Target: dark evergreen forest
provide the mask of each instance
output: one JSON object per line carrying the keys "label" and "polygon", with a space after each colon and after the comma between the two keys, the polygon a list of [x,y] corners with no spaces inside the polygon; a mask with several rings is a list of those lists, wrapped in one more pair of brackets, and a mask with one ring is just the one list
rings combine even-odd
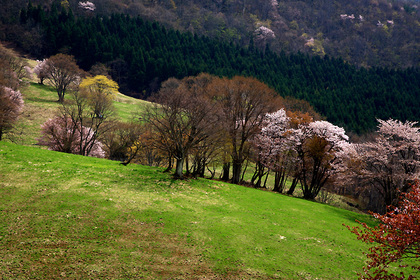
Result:
{"label": "dark evergreen forest", "polygon": [[254,76],[276,90],[281,96],[289,96],[306,100],[329,121],[356,133],[361,133],[374,130],[377,124],[376,118],[384,119],[393,118],[401,120],[420,120],[420,68],[411,68],[400,70],[381,68],[357,68],[339,59],[327,57],[313,57],[300,53],[295,54],[275,53],[268,48],[262,51],[255,47],[252,42],[248,48],[199,36],[166,29],[158,23],[123,15],[75,17],[71,11],[61,10],[53,7],[48,13],[41,8],[29,5],[27,9],[22,10],[20,18],[21,25],[28,29],[39,28],[43,29],[43,43],[41,47],[33,50],[32,55],[42,58],[61,52],[74,55],[82,68],[88,70],[97,63],[103,63],[109,68],[112,78],[119,83],[123,92],[132,96],[145,98],[158,89],[161,82],[171,77],[181,78],[205,72],[216,75],[231,77],[235,75]]}

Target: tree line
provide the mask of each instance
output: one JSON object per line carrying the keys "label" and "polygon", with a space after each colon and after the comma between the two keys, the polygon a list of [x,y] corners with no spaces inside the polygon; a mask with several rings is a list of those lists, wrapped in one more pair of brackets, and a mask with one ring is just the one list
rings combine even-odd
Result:
{"label": "tree line", "polygon": [[[175,161],[174,177],[181,178],[185,176],[204,177],[207,171],[214,177],[216,167],[222,170],[220,178],[235,183],[244,182],[244,174],[249,162],[256,166],[250,183],[256,187],[265,187],[269,172],[275,176],[273,190],[281,193],[286,191],[286,182],[291,182],[286,193],[292,195],[297,185],[301,187],[304,198],[315,199],[322,189],[349,194],[367,199],[366,207],[376,211],[384,211],[387,205],[397,205],[400,191],[406,192],[419,174],[420,158],[420,132],[416,122],[378,119],[378,130],[370,140],[351,144],[344,129],[324,120],[304,101],[282,97],[265,84],[252,77],[235,76],[231,78],[214,76],[206,73],[181,79],[171,78],[164,82],[158,92],[153,95],[154,102],[130,124],[123,124],[113,120],[112,93],[118,90],[118,84],[101,74],[90,78],[79,68],[71,56],[58,54],[35,66],[38,77],[46,76],[55,86],[62,106],[55,119],[47,121],[43,127],[43,137],[39,142],[54,150],[89,155],[95,154],[119,160],[126,164],[134,160],[140,163],[151,165],[162,165],[166,162],[168,171],[172,170]],[[64,95],[63,88],[70,90],[70,99],[63,103]]]}
{"label": "tree line", "polygon": [[328,57],[312,57],[299,53],[295,54],[275,53],[268,48],[261,52],[252,41],[246,49],[232,43],[217,41],[209,38],[167,29],[157,23],[119,14],[104,16],[75,17],[71,10],[57,8],[47,11],[30,5],[21,12],[21,23],[25,26],[39,26],[43,31],[43,48],[31,48],[39,53],[33,53],[40,57],[45,57],[61,52],[66,52],[75,56],[80,67],[86,70],[99,63],[106,65],[112,77],[120,86],[122,92],[138,97],[146,98],[159,89],[160,83],[171,77],[180,79],[204,72],[219,76],[230,77],[237,75],[254,77],[268,85],[284,97],[289,96],[306,100],[330,122],[344,127],[349,131],[360,133],[375,130],[376,118],[386,119],[391,117],[402,120],[420,120],[420,113],[415,108],[419,106],[420,74],[419,69],[392,70],[384,68],[359,69],[346,63],[342,60]]}

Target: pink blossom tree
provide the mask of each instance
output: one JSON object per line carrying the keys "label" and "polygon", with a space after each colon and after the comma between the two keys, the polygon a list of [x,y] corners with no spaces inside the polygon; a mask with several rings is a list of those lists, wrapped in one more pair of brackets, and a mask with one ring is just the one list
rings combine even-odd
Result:
{"label": "pink blossom tree", "polygon": [[295,115],[291,114],[294,118],[288,117],[284,109],[271,114],[266,114],[261,132],[253,141],[259,153],[261,162],[271,170],[275,171],[275,181],[274,190],[281,192],[284,187],[287,176],[293,177],[294,184],[300,182],[303,192],[304,199],[314,199],[318,194],[321,189],[335,174],[334,164],[339,156],[344,152],[349,144],[348,137],[345,133],[344,129],[336,126],[326,121],[319,121],[311,122],[309,117],[298,121]]}
{"label": "pink blossom tree", "polygon": [[6,87],[0,87],[0,141],[2,140],[4,133],[11,129],[18,118],[23,109],[24,103],[22,96],[19,90],[14,90],[10,88]]}
{"label": "pink blossom tree", "polygon": [[386,121],[379,120],[377,135],[373,141],[355,145],[351,162],[358,162],[358,165],[347,166],[347,183],[356,182],[364,186],[365,189],[375,192],[379,194],[382,206],[375,210],[380,212],[384,212],[387,204],[397,206],[399,198],[399,191],[406,192],[414,181],[419,176],[420,166],[420,128],[416,127],[417,123],[408,121],[404,122],[390,119]]}
{"label": "pink blossom tree", "polygon": [[105,152],[102,143],[98,141],[94,141],[95,137],[93,131],[89,128],[80,125],[80,123],[75,123],[72,119],[65,116],[56,116],[55,118],[47,120],[42,126],[42,137],[40,138],[38,144],[48,146],[50,150],[76,154],[82,154],[81,147],[89,147],[88,152],[86,155],[103,158],[105,157]]}

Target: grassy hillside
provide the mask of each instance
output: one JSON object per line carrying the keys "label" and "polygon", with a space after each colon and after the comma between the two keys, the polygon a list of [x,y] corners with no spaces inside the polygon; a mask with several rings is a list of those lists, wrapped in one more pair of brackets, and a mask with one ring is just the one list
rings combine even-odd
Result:
{"label": "grassy hillside", "polygon": [[[50,118],[52,118],[61,105],[57,102],[58,98],[56,91],[52,87],[41,85],[32,81],[21,88],[21,91],[24,96],[25,105],[24,106],[24,111],[17,124],[13,134],[8,136],[10,138],[17,143],[25,145],[35,145],[40,134],[41,125]],[[116,108],[115,116],[122,121],[129,121],[137,112],[141,111],[144,106],[147,106],[148,102],[130,97],[120,94],[118,94],[114,102],[115,110]]]}
{"label": "grassy hillside", "polygon": [[[30,83],[22,89],[25,99],[25,108],[13,137],[22,146],[3,141],[0,145],[0,279],[7,279],[127,279],[274,279],[356,279],[365,261],[363,253],[368,248],[356,239],[342,224],[356,225],[355,219],[373,223],[368,216],[317,203],[250,188],[202,179],[187,181],[176,181],[160,169],[136,165],[122,166],[118,162],[55,152],[33,147],[39,134],[41,124],[53,115],[58,106],[56,93],[47,86]],[[119,95],[115,101],[118,117],[123,120],[129,120],[132,114],[146,106],[146,102]]]}
{"label": "grassy hillside", "polygon": [[229,278],[234,279],[356,279],[364,262],[362,251],[366,249],[342,224],[355,225],[355,219],[369,222],[369,217],[333,207],[277,194],[209,180],[174,181],[159,169],[136,165],[122,166],[116,162],[49,151],[36,148],[0,142],[0,279],[56,279],[60,277],[71,279],[126,279],[130,278],[165,279]]}

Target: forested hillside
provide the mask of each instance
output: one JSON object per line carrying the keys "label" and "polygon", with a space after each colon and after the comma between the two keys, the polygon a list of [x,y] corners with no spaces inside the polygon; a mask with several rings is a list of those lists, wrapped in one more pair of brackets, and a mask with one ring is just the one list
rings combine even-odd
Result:
{"label": "forested hillside", "polygon": [[[78,15],[110,15],[116,13],[121,13],[159,22],[166,27],[229,42],[234,42],[242,46],[248,46],[252,40],[258,48],[264,49],[267,43],[274,52],[294,53],[300,51],[304,53],[340,57],[354,65],[369,67],[382,66],[403,68],[420,65],[420,35],[419,20],[420,16],[419,2],[415,0],[345,0],[331,1],[319,0],[315,1],[277,0],[130,0],[123,1],[115,0],[91,1],[95,6],[93,11],[81,6],[77,0],[59,1],[33,0],[32,3],[48,9],[55,5],[69,7]],[[0,18],[4,23],[11,24],[16,23],[21,8],[26,7],[28,0],[0,0],[1,7]],[[5,36],[11,37],[23,34],[21,29],[7,28]],[[43,35],[37,30],[32,30],[28,35],[34,39]]]}
{"label": "forested hillside", "polygon": [[373,130],[376,125],[376,118],[386,119],[391,117],[402,120],[420,120],[420,113],[417,109],[420,104],[420,71],[416,68],[401,70],[389,70],[384,68],[360,69],[345,62],[341,59],[315,56],[313,57],[300,53],[288,55],[284,52],[277,54],[268,48],[261,52],[252,44],[247,48],[243,48],[233,43],[226,43],[209,38],[167,29],[157,23],[144,20],[139,17],[133,18],[126,15],[75,17],[71,10],[60,12],[56,9],[46,13],[41,7],[30,6],[21,13],[20,22],[28,28],[44,30],[45,39],[39,48],[32,48],[34,56],[44,57],[60,52],[66,52],[75,55],[81,67],[88,71],[97,62],[108,65],[112,76],[120,85],[123,92],[138,96],[146,97],[152,92],[157,90],[161,82],[170,77],[182,78],[204,72],[221,76],[243,75],[256,77],[273,88],[280,94],[306,100],[331,122],[358,133]]}

